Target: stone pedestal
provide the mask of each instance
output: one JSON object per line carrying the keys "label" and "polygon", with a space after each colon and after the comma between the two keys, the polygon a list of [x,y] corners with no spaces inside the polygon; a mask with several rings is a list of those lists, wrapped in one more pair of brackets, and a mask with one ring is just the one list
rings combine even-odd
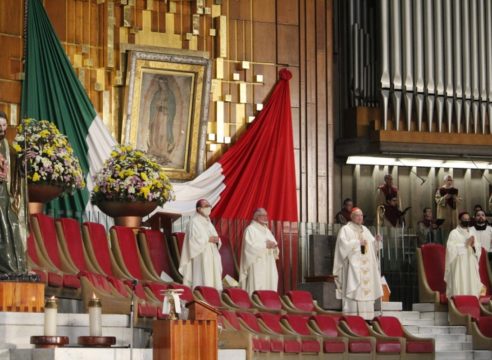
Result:
{"label": "stone pedestal", "polygon": [[[341,310],[342,306],[341,300],[336,299],[336,295],[335,292],[336,288],[332,278],[326,277],[324,282],[322,278],[317,281],[308,282],[301,284],[299,284],[298,289],[301,290],[305,290],[311,292],[313,297],[318,303],[322,308],[330,310]],[[308,278],[308,280],[313,280],[317,278]]]}

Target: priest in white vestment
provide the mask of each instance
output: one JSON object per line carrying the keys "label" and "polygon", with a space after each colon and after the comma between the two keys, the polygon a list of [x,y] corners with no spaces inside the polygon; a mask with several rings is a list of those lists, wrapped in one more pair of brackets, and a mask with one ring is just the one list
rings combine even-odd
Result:
{"label": "priest in white vestment", "polygon": [[337,288],[336,292],[337,298],[342,300],[342,311],[347,314],[358,315],[366,319],[372,319],[374,316],[374,302],[383,295],[380,271],[378,265],[377,254],[381,239],[380,235],[373,236],[367,228],[362,225],[363,221],[363,212],[358,208],[353,208],[351,216],[351,221],[340,229],[336,243],[333,273],[336,277],[335,281]]}
{"label": "priest in white vestment", "polygon": [[475,212],[474,225],[471,229],[471,231],[475,237],[479,242],[482,248],[483,248],[488,252],[492,252],[492,227],[488,224],[486,216],[484,210],[478,210]]}
{"label": "priest in white vestment", "polygon": [[183,284],[193,288],[197,286],[207,286],[222,290],[222,268],[221,257],[219,251],[221,244],[218,234],[209,217],[211,211],[211,207],[208,201],[204,199],[197,201],[196,212],[191,218],[186,231],[179,267],[179,271],[183,276]]}
{"label": "priest in white vestment", "polygon": [[450,232],[447,243],[445,269],[446,294],[448,298],[457,295],[473,295],[479,297],[483,286],[480,279],[479,270],[479,261],[481,253],[481,245],[469,227],[470,220],[470,216],[466,211],[459,214],[459,224],[455,229]]}
{"label": "priest in white vestment", "polygon": [[257,290],[270,290],[277,291],[278,283],[278,274],[276,261],[279,257],[279,251],[277,243],[272,233],[268,227],[268,216],[265,209],[261,208],[254,211],[253,220],[245,230],[242,245],[239,282],[241,287],[250,294]]}

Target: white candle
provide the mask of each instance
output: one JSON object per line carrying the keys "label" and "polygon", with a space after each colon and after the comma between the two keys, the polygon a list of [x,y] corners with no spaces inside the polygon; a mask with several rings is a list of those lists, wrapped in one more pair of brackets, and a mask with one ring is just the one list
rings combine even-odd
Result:
{"label": "white candle", "polygon": [[53,295],[51,298],[47,299],[45,306],[44,317],[44,336],[56,336],[57,328],[57,304],[56,299]]}
{"label": "white candle", "polygon": [[93,293],[93,298],[89,302],[89,336],[102,336],[102,308],[100,300]]}

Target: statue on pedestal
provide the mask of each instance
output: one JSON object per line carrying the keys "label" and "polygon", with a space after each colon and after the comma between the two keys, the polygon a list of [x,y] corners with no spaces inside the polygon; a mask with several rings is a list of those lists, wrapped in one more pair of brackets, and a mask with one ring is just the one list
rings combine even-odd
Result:
{"label": "statue on pedestal", "polygon": [[19,220],[19,216],[25,209],[22,200],[22,185],[20,177],[20,169],[15,166],[14,153],[6,139],[7,121],[6,113],[0,112],[0,279],[8,280],[12,277],[16,278],[27,273],[27,267],[25,241],[25,224]]}

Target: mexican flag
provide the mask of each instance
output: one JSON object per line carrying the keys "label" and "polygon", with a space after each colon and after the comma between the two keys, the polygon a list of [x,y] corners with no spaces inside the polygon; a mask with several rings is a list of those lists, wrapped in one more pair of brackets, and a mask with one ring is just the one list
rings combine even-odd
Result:
{"label": "mexican flag", "polygon": [[38,120],[49,120],[55,123],[59,130],[67,136],[70,142],[86,176],[87,188],[77,192],[72,196],[62,197],[52,201],[49,205],[56,215],[75,215],[86,210],[89,203],[89,193],[88,189],[92,189],[92,177],[102,164],[109,156],[112,148],[116,143],[98,115],[77,76],[55,32],[40,0],[27,0],[27,26],[25,54],[25,78],[22,89],[21,108],[21,118],[34,118]]}

